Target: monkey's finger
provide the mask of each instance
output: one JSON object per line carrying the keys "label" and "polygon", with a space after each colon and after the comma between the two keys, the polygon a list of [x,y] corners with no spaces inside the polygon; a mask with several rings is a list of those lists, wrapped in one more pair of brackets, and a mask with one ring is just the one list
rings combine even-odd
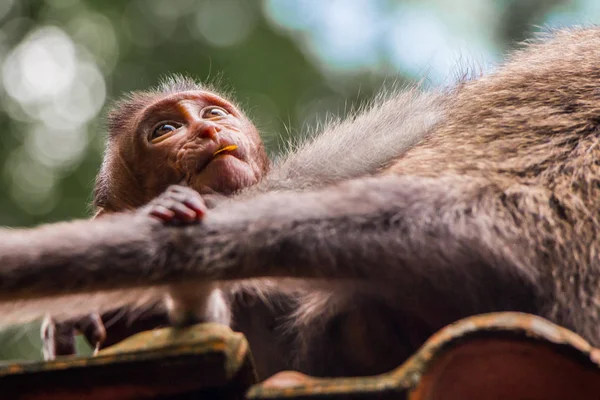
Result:
{"label": "monkey's finger", "polygon": [[172,185],[167,189],[161,197],[166,198],[173,199],[179,201],[181,201],[186,198],[195,196],[201,198],[201,195],[195,190],[188,187],[181,186],[177,185]]}
{"label": "monkey's finger", "polygon": [[202,196],[196,191],[190,188],[184,187],[178,187],[176,191],[170,194],[171,199],[175,201],[183,204],[192,210],[196,213],[196,219],[201,220],[204,216],[208,208]]}
{"label": "monkey's finger", "polygon": [[46,319],[42,327],[43,352],[45,360],[52,360],[57,356],[64,356],[77,354],[76,353],[74,329],[72,324],[68,322],[56,323],[50,319]]}
{"label": "monkey's finger", "polygon": [[183,204],[195,212],[196,216],[196,219],[199,220],[203,218],[206,213],[208,209],[207,205],[201,200],[195,197],[191,198],[187,198],[183,203]]}
{"label": "monkey's finger", "polygon": [[58,335],[55,338],[54,344],[55,348],[55,356],[63,356],[76,355],[75,337],[74,333],[72,329],[62,332]]}
{"label": "monkey's finger", "polygon": [[54,360],[56,356],[56,352],[54,343],[55,329],[55,323],[50,316],[46,315],[44,319],[41,326],[41,337],[43,345],[42,349],[43,353],[43,358],[47,361]]}
{"label": "monkey's finger", "polygon": [[[162,197],[160,204],[175,211],[178,218],[181,218],[185,222],[191,222],[192,220],[187,219],[188,212],[172,203],[178,203],[186,206],[195,213],[194,219],[201,220],[204,216],[208,208],[202,196],[195,190],[188,187],[177,185],[171,185]],[[180,210],[182,214],[178,214]],[[164,202],[169,201],[169,204]]]}
{"label": "monkey's finger", "polygon": [[176,185],[172,185],[167,189],[167,193],[178,193],[183,194],[187,196],[191,196],[195,195],[198,196],[199,194],[197,191],[191,188],[186,186]]}
{"label": "monkey's finger", "polygon": [[205,210],[206,208],[205,202],[202,196],[197,192],[193,190],[188,188],[183,188],[187,190],[184,192],[172,192],[168,193],[165,200],[173,201],[174,202],[183,203],[194,209]]}
{"label": "monkey's finger", "polygon": [[92,313],[80,319],[75,322],[75,327],[85,338],[89,344],[97,349],[104,342],[106,338],[106,330],[99,314],[95,313]]}
{"label": "monkey's finger", "polygon": [[175,217],[175,212],[161,205],[154,205],[149,211],[149,215],[150,215],[160,220],[165,222],[169,222],[173,220]]}
{"label": "monkey's finger", "polygon": [[175,219],[179,220],[183,222],[192,222],[197,219],[197,215],[195,211],[184,204],[177,202],[175,202],[170,205],[169,209],[175,213]]}

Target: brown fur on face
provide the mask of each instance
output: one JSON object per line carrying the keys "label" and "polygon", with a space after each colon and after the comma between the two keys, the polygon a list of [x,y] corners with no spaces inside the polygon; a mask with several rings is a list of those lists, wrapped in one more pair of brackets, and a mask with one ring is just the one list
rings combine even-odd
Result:
{"label": "brown fur on face", "polygon": [[[214,192],[230,194],[258,182],[268,169],[268,160],[263,144],[255,127],[236,104],[211,89],[205,88],[189,79],[174,76],[154,90],[133,93],[115,105],[108,118],[108,141],[102,166],[96,180],[93,203],[95,208],[113,212],[133,209],[145,204],[166,189],[169,185],[184,182],[201,193]],[[149,141],[150,131],[164,120],[182,123],[181,132],[155,145]],[[231,118],[204,120],[197,115],[205,108],[213,105],[225,108]],[[204,167],[214,151],[228,144],[238,145],[236,156],[221,156],[228,161],[212,162]]]}

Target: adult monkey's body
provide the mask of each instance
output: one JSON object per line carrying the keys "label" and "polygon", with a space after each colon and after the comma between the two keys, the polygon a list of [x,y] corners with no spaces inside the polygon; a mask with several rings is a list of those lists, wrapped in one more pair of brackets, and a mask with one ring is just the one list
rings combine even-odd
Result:
{"label": "adult monkey's body", "polygon": [[[315,279],[322,283],[324,296],[312,292],[297,316],[302,348],[297,361],[300,370],[320,375],[374,374],[393,367],[441,325],[475,313],[503,310],[533,312],[574,330],[596,345],[600,345],[600,240],[600,162],[600,29],[561,31],[548,42],[531,45],[492,75],[463,85],[456,94],[447,98],[444,117],[430,136],[390,165],[387,176],[363,178],[299,193],[274,191],[227,203],[209,212],[200,226],[180,228],[158,228],[140,217],[124,215],[93,222],[85,221],[39,228],[29,231],[5,231],[0,234],[0,299],[6,304],[0,311],[9,318],[11,311],[36,309],[9,302],[17,299],[78,293],[100,290],[139,288],[189,280],[228,280],[261,277]],[[130,291],[137,294],[163,290],[156,288]],[[68,242],[57,243],[51,235],[58,234]]]}

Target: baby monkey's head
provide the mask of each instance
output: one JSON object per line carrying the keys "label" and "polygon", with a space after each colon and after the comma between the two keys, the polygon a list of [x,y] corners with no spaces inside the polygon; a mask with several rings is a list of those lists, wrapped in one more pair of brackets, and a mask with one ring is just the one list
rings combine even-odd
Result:
{"label": "baby monkey's head", "polygon": [[184,183],[202,194],[216,192],[227,195],[257,183],[268,169],[268,159],[262,142],[255,126],[235,104],[223,95],[185,78],[174,77],[167,80],[155,90],[134,92],[116,104],[108,116],[108,140],[101,169],[98,175],[94,192],[94,205],[99,211],[114,212],[140,207],[164,191],[169,185]]}

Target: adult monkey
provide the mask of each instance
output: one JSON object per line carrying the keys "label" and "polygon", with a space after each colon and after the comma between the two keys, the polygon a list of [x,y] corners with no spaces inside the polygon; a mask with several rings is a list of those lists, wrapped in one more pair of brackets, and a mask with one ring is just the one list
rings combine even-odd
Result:
{"label": "adult monkey", "polygon": [[[576,331],[597,346],[600,342],[600,268],[599,249],[600,160],[600,28],[558,31],[551,39],[530,44],[492,75],[465,84],[447,100],[445,119],[434,128],[432,134],[390,165],[385,175],[359,179],[304,192],[269,192],[234,201],[208,212],[201,226],[157,229],[146,220],[134,215],[55,225],[27,231],[3,231],[0,242],[0,290],[4,316],[17,309],[39,313],[35,305],[24,309],[16,299],[76,293],[92,302],[91,290],[138,288],[135,294],[163,291],[147,285],[162,285],[187,279],[225,280],[261,277],[313,279],[322,283],[325,296],[313,292],[295,320],[300,326],[302,350],[298,358],[298,369],[318,375],[376,374],[397,364],[437,328],[459,318],[482,312],[512,310],[535,313]],[[389,348],[389,337],[406,345]],[[68,243],[57,243],[54,234],[59,234]],[[349,342],[357,352],[347,352]]]}

